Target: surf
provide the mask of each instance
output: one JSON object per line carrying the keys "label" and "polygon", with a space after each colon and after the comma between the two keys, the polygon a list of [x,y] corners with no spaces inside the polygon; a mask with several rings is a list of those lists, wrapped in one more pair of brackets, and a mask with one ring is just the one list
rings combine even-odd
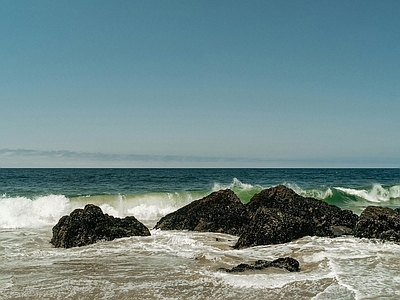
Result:
{"label": "surf", "polygon": [[[190,191],[163,192],[159,191],[128,194],[115,194],[81,195],[69,196],[61,194],[54,194],[30,196],[10,196],[3,194],[0,198],[0,228],[34,228],[50,226],[54,226],[62,216],[69,214],[76,208],[81,208],[90,203],[100,206],[104,213],[121,218],[132,215],[142,222],[147,226],[151,227],[164,216],[186,205],[195,200],[203,198],[212,192],[222,189],[232,189],[244,204],[248,203],[253,196],[262,190],[272,186],[248,183],[235,177],[228,183],[215,182],[209,189]],[[356,188],[343,186],[330,186],[326,185],[307,188],[302,188],[297,183],[283,182],[283,184],[292,189],[298,194],[304,197],[311,197],[338,206],[343,209],[349,209],[359,214],[369,205],[396,207],[400,206],[400,184],[386,185],[376,183],[369,186]]]}
{"label": "surf", "polygon": [[197,199],[204,197],[207,193],[201,192],[161,193],[152,193],[125,195],[88,195],[68,198],[64,195],[52,195],[40,196],[31,198],[23,196],[9,197],[6,195],[0,196],[0,228],[36,228],[48,226],[54,226],[62,216],[70,214],[75,209],[82,208],[87,204],[91,203],[99,206],[103,212],[113,216],[122,218],[130,215],[134,216],[145,224],[151,227],[162,217]]}
{"label": "surf", "polygon": [[4,194],[0,199],[0,228],[37,228],[39,227],[55,225],[62,216],[69,213],[71,211],[71,207],[69,199],[62,195],[50,195],[34,198],[36,199],[30,199],[26,197],[8,197]]}

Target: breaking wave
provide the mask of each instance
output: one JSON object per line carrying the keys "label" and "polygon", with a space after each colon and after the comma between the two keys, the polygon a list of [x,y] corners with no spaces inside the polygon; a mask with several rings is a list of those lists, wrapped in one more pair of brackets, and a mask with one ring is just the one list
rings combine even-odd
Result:
{"label": "breaking wave", "polygon": [[70,203],[69,199],[62,195],[51,195],[40,197],[34,200],[24,197],[16,197],[10,198],[4,195],[0,199],[0,228],[34,228],[52,225],[56,224],[60,217],[70,212]]}
{"label": "breaking wave", "polygon": [[355,189],[338,187],[334,188],[346,194],[359,198],[364,199],[370,202],[378,203],[383,202],[388,202],[392,200],[400,198],[400,185],[391,186],[386,188],[379,184],[375,184],[369,189]]}
{"label": "breaking wave", "polygon": [[[243,203],[248,203],[253,195],[268,187],[241,182],[238,178],[233,178],[232,182],[224,185],[216,182],[210,190],[175,192],[153,192],[129,195],[88,195],[68,198],[64,195],[48,195],[31,198],[19,196],[10,197],[6,195],[0,196],[0,228],[35,228],[55,225],[61,217],[70,213],[77,208],[83,208],[86,204],[91,203],[100,206],[104,213],[118,217],[134,216],[150,228],[162,217],[182,207],[215,191],[228,188],[233,190]],[[379,184],[374,184],[369,187],[363,188],[333,187],[325,186],[304,189],[293,183],[283,183],[301,196],[315,198],[338,206],[359,213],[369,205],[379,205],[391,207],[400,207],[400,185],[386,186]]]}

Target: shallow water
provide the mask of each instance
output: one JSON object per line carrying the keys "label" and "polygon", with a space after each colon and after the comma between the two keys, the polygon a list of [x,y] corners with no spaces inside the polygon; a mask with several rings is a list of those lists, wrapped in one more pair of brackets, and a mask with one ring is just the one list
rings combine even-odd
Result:
{"label": "shallow water", "polygon": [[[287,244],[257,247],[239,250],[231,249],[238,237],[223,234],[151,230],[151,237],[130,237],[78,248],[66,249],[53,248],[49,243],[50,237],[50,227],[31,230],[0,230],[0,237],[2,267],[0,273],[0,291],[3,299],[133,299],[137,298],[146,299],[254,299],[396,299],[400,296],[400,262],[398,258],[400,254],[400,246],[393,243],[346,237],[332,239],[326,238],[306,237]],[[301,271],[292,273],[285,270],[273,268],[261,271],[248,271],[241,273],[227,273],[217,270],[222,267],[232,267],[242,262],[252,262],[259,259],[271,260],[288,255],[300,261]]]}

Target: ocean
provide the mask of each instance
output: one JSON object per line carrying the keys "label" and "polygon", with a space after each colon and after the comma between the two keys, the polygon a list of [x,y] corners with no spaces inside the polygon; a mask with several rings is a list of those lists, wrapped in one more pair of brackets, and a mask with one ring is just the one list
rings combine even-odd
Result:
{"label": "ocean", "polygon": [[[391,242],[363,239],[347,236],[337,238],[305,237],[286,244],[262,246],[238,250],[232,248],[239,237],[224,234],[181,231],[161,231],[152,229],[161,217],[216,190],[231,188],[243,203],[247,203],[253,195],[263,189],[283,184],[304,196],[309,196],[360,214],[366,206],[375,205],[394,208],[400,206],[400,169],[8,169],[0,168],[0,299],[7,299],[385,299],[400,299],[400,245]],[[89,203],[99,205],[104,212],[117,217],[134,216],[151,229],[151,237],[131,237],[70,249],[54,248],[50,243],[52,228],[61,217]],[[221,267],[230,268],[242,262],[250,263],[260,259],[271,260],[287,255],[300,261],[300,272],[291,273],[285,270],[271,268],[261,271],[250,271],[236,274],[219,271]]]}

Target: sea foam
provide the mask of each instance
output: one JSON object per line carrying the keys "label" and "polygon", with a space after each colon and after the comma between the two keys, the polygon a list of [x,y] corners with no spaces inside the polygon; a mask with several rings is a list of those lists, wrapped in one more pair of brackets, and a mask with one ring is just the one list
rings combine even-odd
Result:
{"label": "sea foam", "polygon": [[240,189],[245,190],[258,189],[262,189],[262,187],[260,186],[254,186],[250,184],[244,183],[238,179],[234,177],[231,183],[227,185],[223,185],[217,182],[215,182],[213,187],[212,189],[213,191],[217,191],[223,189]]}
{"label": "sea foam", "polygon": [[150,194],[132,195],[108,195],[88,196],[69,198],[63,195],[50,195],[37,197],[33,199],[25,197],[9,197],[6,195],[0,196],[0,228],[35,228],[47,226],[54,226],[62,216],[70,214],[75,209],[82,208],[87,204],[91,203],[99,206],[103,212],[113,216],[123,218],[127,216],[135,216],[138,220],[150,225],[154,225],[159,219],[169,213],[174,211],[196,199],[204,196],[190,193],[148,193]]}
{"label": "sea foam", "polygon": [[327,187],[328,188],[317,188],[305,190],[301,188],[296,184],[288,183],[284,183],[284,185],[293,190],[298,194],[304,197],[310,197],[315,198],[320,200],[324,200],[328,198],[333,196],[333,192],[332,192],[331,188]]}
{"label": "sea foam", "polygon": [[70,212],[70,204],[69,199],[62,195],[51,195],[35,198],[37,199],[31,199],[24,197],[8,197],[4,194],[0,199],[0,228],[34,228],[55,225],[62,216]]}
{"label": "sea foam", "polygon": [[370,202],[376,202],[374,203],[384,202],[391,201],[389,200],[400,198],[400,185],[396,185],[391,187],[385,188],[379,184],[374,184],[371,189],[367,190],[368,189],[355,189],[349,188],[335,187],[335,189],[350,195],[365,199]]}
{"label": "sea foam", "polygon": [[133,216],[146,225],[151,227],[162,217],[178,209],[194,200],[202,198],[205,194],[201,193],[192,193],[188,192],[176,193],[164,193],[153,193],[126,195],[104,195],[90,196],[71,198],[70,201],[71,209],[82,208],[89,203],[95,204],[101,208],[103,212],[116,217],[123,218],[127,216]]}

